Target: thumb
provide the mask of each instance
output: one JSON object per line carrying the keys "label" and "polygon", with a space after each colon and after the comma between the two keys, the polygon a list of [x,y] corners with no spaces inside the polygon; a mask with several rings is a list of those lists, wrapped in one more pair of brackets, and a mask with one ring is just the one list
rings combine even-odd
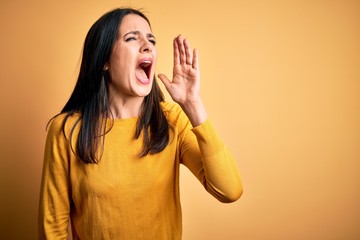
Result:
{"label": "thumb", "polygon": [[167,90],[169,90],[171,86],[171,83],[167,76],[164,74],[158,74],[159,79],[162,81],[165,86]]}

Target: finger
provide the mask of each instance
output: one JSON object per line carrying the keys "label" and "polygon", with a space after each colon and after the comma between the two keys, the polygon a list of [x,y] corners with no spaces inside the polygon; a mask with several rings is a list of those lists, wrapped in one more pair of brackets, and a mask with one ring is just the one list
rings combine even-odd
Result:
{"label": "finger", "polygon": [[193,55],[192,66],[194,69],[199,70],[199,65],[198,54],[198,50],[196,49],[193,50]]}
{"label": "finger", "polygon": [[192,52],[191,50],[189,41],[186,39],[184,39],[184,45],[186,57],[186,64],[191,65],[192,65],[193,60],[192,57]]}
{"label": "finger", "polygon": [[180,34],[177,38],[177,42],[179,51],[180,64],[185,64],[186,62],[186,56],[185,49],[182,36]]}
{"label": "finger", "polygon": [[176,37],[173,41],[173,49],[174,53],[173,51],[174,57],[174,65],[180,64],[179,48],[178,46],[177,39]]}
{"label": "finger", "polygon": [[162,81],[164,85],[167,90],[168,92],[171,86],[171,82],[170,81],[165,74],[158,74],[158,78]]}

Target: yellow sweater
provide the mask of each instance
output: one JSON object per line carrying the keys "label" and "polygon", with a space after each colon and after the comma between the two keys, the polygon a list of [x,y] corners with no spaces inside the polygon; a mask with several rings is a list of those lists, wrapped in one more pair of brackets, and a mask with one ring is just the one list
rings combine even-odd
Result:
{"label": "yellow sweater", "polygon": [[[45,149],[39,211],[39,231],[40,239],[67,239],[69,219],[71,219],[72,234],[74,239],[91,240],[98,240],[102,239],[111,240],[117,239],[134,240],[140,239],[153,240],[174,240],[181,239],[182,229],[182,220],[179,190],[179,164],[185,164],[204,186],[207,191],[222,202],[231,202],[237,200],[243,191],[236,163],[216,134],[208,120],[199,126],[192,128],[188,118],[177,104],[171,103],[161,103],[169,123],[173,128],[170,132],[170,143],[161,153],[138,158],[142,145],[142,139],[134,139],[137,118],[115,120],[113,127],[110,132],[106,134],[103,154],[101,160],[98,164],[85,164],[74,155],[61,129],[64,113],[54,119],[49,129]],[[68,137],[71,128],[77,117],[73,116],[67,122],[65,132]],[[73,138],[73,145],[76,141],[77,129]]]}

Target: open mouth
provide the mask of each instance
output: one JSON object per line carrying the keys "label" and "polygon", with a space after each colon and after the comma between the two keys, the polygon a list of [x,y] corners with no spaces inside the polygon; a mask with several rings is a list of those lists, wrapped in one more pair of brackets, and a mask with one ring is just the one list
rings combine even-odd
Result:
{"label": "open mouth", "polygon": [[143,71],[142,76],[143,78],[150,79],[150,75],[151,71],[152,61],[150,60],[143,60],[138,64],[138,68],[142,70]]}

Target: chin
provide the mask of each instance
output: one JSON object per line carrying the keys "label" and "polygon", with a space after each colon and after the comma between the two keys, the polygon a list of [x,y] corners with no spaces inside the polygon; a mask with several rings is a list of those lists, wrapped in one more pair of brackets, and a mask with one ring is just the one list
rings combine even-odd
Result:
{"label": "chin", "polygon": [[138,89],[136,92],[136,95],[140,97],[145,97],[149,95],[151,91],[151,86],[148,86],[145,90],[144,86],[142,89]]}

